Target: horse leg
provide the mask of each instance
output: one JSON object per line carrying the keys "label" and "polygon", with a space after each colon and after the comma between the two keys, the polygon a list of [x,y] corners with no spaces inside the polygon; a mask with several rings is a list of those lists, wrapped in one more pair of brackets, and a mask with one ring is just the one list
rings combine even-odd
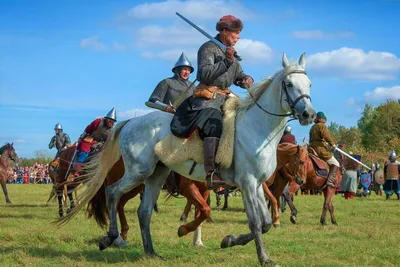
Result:
{"label": "horse leg", "polygon": [[266,254],[262,240],[262,233],[267,233],[272,224],[272,220],[267,208],[262,185],[257,186],[257,182],[255,178],[252,178],[246,185],[246,187],[240,186],[242,194],[242,198],[247,214],[249,227],[251,231],[250,233],[241,235],[236,238],[234,235],[229,235],[224,238],[221,243],[221,248],[225,248],[240,245],[245,245],[254,239],[256,244],[256,248],[259,261],[262,266],[269,265],[276,265]]}
{"label": "horse leg", "polygon": [[147,255],[152,256],[157,256],[154,250],[151,237],[150,228],[150,224],[152,213],[153,208],[156,201],[159,195],[161,189],[170,171],[165,165],[158,165],[152,175],[145,180],[145,188],[143,199],[137,212],[139,219],[144,250]]}
{"label": "horse leg", "polygon": [[59,216],[62,217],[63,217],[63,194],[62,192],[58,192],[57,196],[59,207]]}
{"label": "horse leg", "polygon": [[291,211],[291,213],[290,220],[292,224],[296,224],[297,222],[297,214],[298,212],[293,202],[292,197],[292,196],[300,187],[295,181],[291,181],[288,187],[284,189],[283,194],[288,205]]}
{"label": "horse leg", "polygon": [[182,192],[182,196],[183,195],[194,205],[196,209],[195,216],[195,220],[186,224],[180,226],[178,230],[178,236],[181,237],[188,234],[190,232],[195,231],[202,222],[209,217],[211,210],[203,196],[199,191],[198,187],[193,182],[189,182]]}
{"label": "horse leg", "polygon": [[126,194],[123,195],[118,203],[117,207],[118,215],[120,221],[121,229],[121,234],[120,234],[123,240],[127,240],[127,234],[129,230],[129,226],[125,215],[124,208],[126,204],[129,200],[133,198],[143,190],[144,186],[145,185],[141,185],[136,187],[130,191]]}
{"label": "horse leg", "polygon": [[337,225],[337,224],[334,213],[334,207],[332,201],[332,199],[335,194],[335,188],[328,188],[327,193],[327,200],[329,204],[329,210],[331,217],[331,223],[335,225]]}
{"label": "horse leg", "polygon": [[184,222],[185,224],[187,223],[187,219],[191,208],[191,203],[187,198],[187,201],[183,212],[180,218],[180,221]]}
{"label": "horse leg", "polygon": [[[115,240],[119,236],[117,220],[117,205],[121,197],[126,193],[130,191],[134,188],[140,185],[147,176],[146,171],[140,171],[140,167],[136,164],[128,167],[125,164],[126,169],[124,174],[121,179],[112,184],[107,186],[105,190],[108,213],[109,219],[109,230],[106,236],[102,237],[99,241],[99,249],[103,250],[112,245]],[[133,174],[137,174],[136,176]]]}
{"label": "horse leg", "polygon": [[272,193],[269,189],[265,182],[262,184],[264,195],[268,199],[271,204],[272,208],[272,223],[275,228],[280,226],[280,221],[278,204],[277,199]]}
{"label": "horse leg", "polygon": [[228,207],[228,200],[230,188],[228,185],[223,191],[224,193],[224,205],[222,209],[222,210],[226,210]]}
{"label": "horse leg", "polygon": [[322,225],[326,225],[326,215],[327,211],[329,208],[328,193],[330,190],[331,189],[335,190],[335,188],[333,188],[327,187],[326,190],[323,191],[324,196],[324,200],[322,212],[320,220],[320,222]]}
{"label": "horse leg", "polygon": [[218,190],[215,190],[216,198],[216,207],[219,207],[221,204],[221,195]]}
{"label": "horse leg", "polygon": [[3,182],[1,183],[3,192],[5,196],[6,202],[7,203],[11,203],[11,202],[8,196],[8,192],[7,189],[5,180],[3,184]]}
{"label": "horse leg", "polygon": [[70,202],[70,207],[67,211],[67,215],[75,206],[75,204],[73,196],[73,192],[69,192],[71,193],[68,193],[68,197]]}

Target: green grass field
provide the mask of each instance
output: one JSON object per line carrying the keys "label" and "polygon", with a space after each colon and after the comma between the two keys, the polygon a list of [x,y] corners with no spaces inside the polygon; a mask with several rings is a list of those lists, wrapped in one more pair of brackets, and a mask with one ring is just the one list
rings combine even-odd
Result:
{"label": "green grass field", "polygon": [[[258,266],[254,241],[246,245],[221,250],[219,246],[223,237],[229,234],[236,235],[249,232],[246,218],[240,197],[231,197],[228,212],[215,208],[215,196],[212,194],[212,217],[215,223],[204,223],[202,230],[204,247],[196,248],[192,246],[193,233],[181,238],[177,237],[177,230],[180,224],[179,218],[187,200],[180,198],[163,201],[164,192],[158,200],[160,213],[152,215],[152,232],[155,249],[165,259],[161,260],[144,256],[136,212],[140,199],[134,199],[126,205],[126,211],[130,226],[128,237],[129,246],[122,249],[113,247],[103,251],[98,250],[98,239],[106,233],[94,223],[94,219],[87,220],[83,211],[64,227],[58,227],[51,224],[58,216],[57,202],[46,203],[51,187],[50,185],[8,185],[9,196],[13,204],[7,205],[1,192],[0,217],[0,266],[101,266],[111,264],[120,266]],[[271,230],[263,236],[268,255],[281,266],[398,266],[400,258],[400,202],[393,196],[391,200],[387,201],[372,194],[370,198],[359,198],[347,201],[339,195],[334,197],[338,226],[329,225],[323,227],[318,224],[323,200],[323,196],[298,196],[294,199],[299,212],[297,225],[292,225],[289,220],[289,211],[283,212],[281,219],[281,228]]]}

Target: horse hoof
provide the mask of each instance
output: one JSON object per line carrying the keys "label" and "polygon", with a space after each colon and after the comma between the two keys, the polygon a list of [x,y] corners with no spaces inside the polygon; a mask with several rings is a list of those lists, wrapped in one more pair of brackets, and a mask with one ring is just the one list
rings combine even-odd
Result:
{"label": "horse hoof", "polygon": [[10,200],[7,200],[6,203],[8,204],[12,204]]}
{"label": "horse hoof", "polygon": [[297,223],[296,219],[297,220],[295,216],[291,216],[290,219],[290,220],[292,224],[296,224]]}
{"label": "horse hoof", "polygon": [[261,264],[263,266],[280,266],[278,265],[273,261],[269,259],[264,260]]}
{"label": "horse hoof", "polygon": [[203,247],[204,246],[202,242],[200,241],[199,241],[195,243],[194,246],[194,247],[198,248],[196,247]]}
{"label": "horse hoof", "polygon": [[113,245],[118,246],[116,247],[122,248],[128,246],[128,243],[119,235],[117,239],[114,240]]}
{"label": "horse hoof", "polygon": [[281,225],[279,224],[273,224],[274,228],[278,228],[277,229],[281,228]]}
{"label": "horse hoof", "polygon": [[228,207],[223,207],[221,210],[225,211],[227,208]]}
{"label": "horse hoof", "polygon": [[178,229],[178,236],[181,237],[187,235],[189,232],[186,226],[185,225],[181,225]]}
{"label": "horse hoof", "polygon": [[158,253],[153,252],[151,253],[146,253],[146,256],[160,260],[164,260],[164,257],[157,254]]}
{"label": "horse hoof", "polygon": [[211,218],[213,217],[208,217],[206,220],[207,223],[214,223],[213,219]]}
{"label": "horse hoof", "polygon": [[60,218],[63,218],[63,213],[59,213]]}
{"label": "horse hoof", "polygon": [[337,222],[336,221],[332,221],[332,224],[338,226]]}
{"label": "horse hoof", "polygon": [[101,251],[107,248],[111,245],[112,242],[111,242],[109,237],[107,236],[102,237],[99,241],[99,247],[100,251]]}
{"label": "horse hoof", "polygon": [[230,247],[235,246],[235,239],[236,239],[234,235],[229,235],[225,237],[224,238],[221,243],[220,246],[222,248],[226,248]]}

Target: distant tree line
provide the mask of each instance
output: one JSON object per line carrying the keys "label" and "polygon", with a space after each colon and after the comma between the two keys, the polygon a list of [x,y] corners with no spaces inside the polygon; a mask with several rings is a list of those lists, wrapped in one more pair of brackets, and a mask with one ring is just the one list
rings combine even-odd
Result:
{"label": "distant tree line", "polygon": [[343,141],[346,142],[347,146],[346,150],[358,154],[362,155],[362,161],[370,165],[375,162],[377,162],[381,164],[387,161],[390,151],[394,150],[400,155],[400,99],[398,100],[389,100],[385,103],[375,107],[369,104],[366,104],[362,113],[362,117],[358,121],[357,126],[348,128],[335,122],[331,122],[328,127],[331,133],[337,142]]}
{"label": "distant tree line", "polygon": [[19,161],[18,165],[23,167],[28,166],[32,166],[36,163],[41,164],[47,164],[51,162],[54,158],[54,156],[50,155],[48,151],[44,149],[42,150],[38,150],[34,151],[35,157],[31,158],[27,158],[21,157]]}

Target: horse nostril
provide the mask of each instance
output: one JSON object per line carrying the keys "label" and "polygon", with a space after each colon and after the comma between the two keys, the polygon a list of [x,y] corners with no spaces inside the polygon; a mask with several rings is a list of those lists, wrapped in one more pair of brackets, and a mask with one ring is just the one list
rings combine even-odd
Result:
{"label": "horse nostril", "polygon": [[309,117],[309,113],[306,111],[304,111],[302,115],[304,117],[302,118],[308,119]]}

